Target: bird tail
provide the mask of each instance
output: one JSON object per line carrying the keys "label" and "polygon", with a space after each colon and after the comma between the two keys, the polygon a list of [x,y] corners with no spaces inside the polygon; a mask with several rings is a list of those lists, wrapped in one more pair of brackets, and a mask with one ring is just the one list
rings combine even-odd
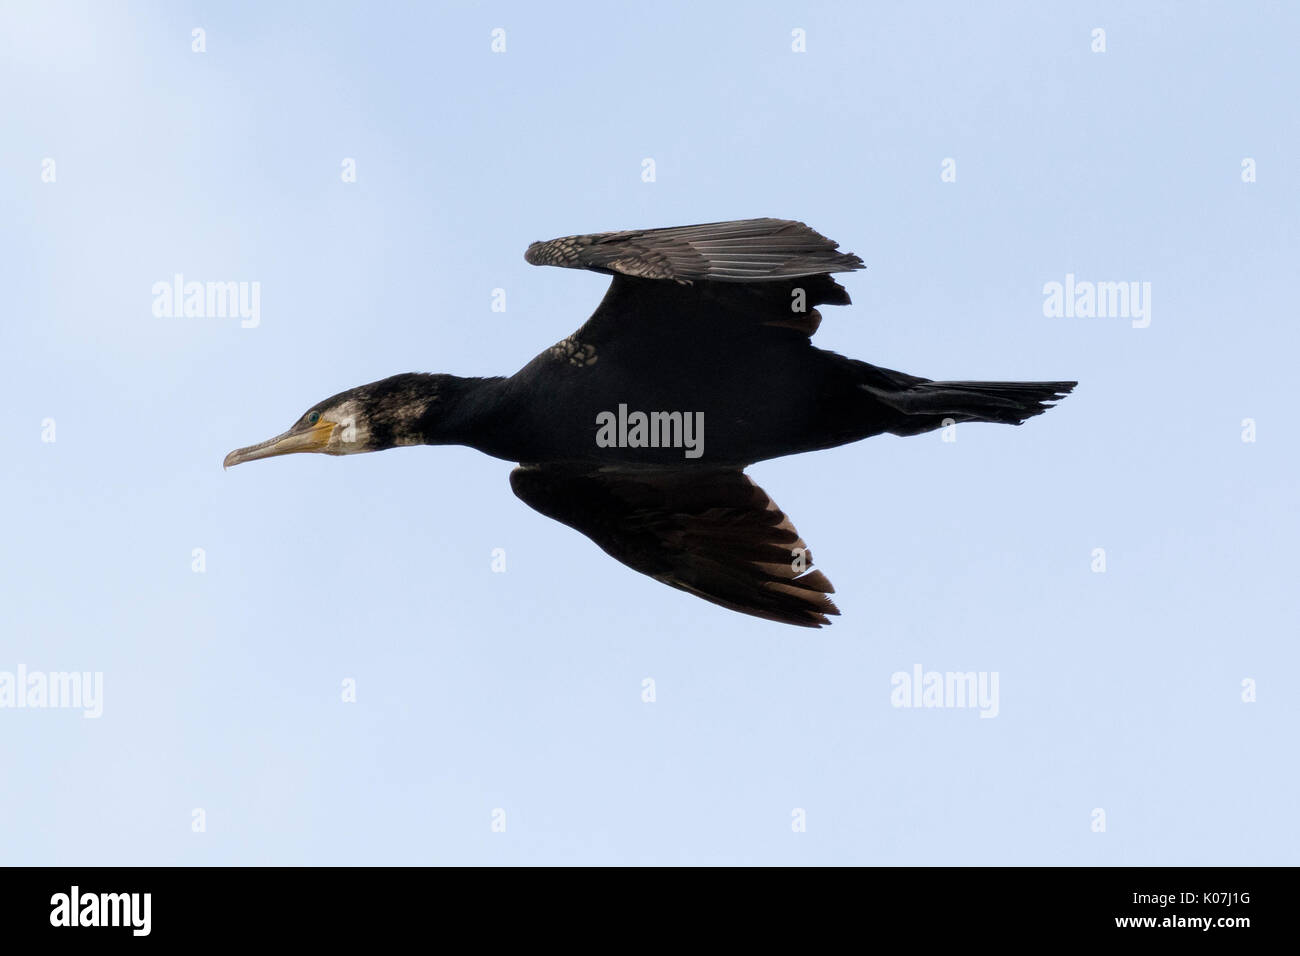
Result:
{"label": "bird tail", "polygon": [[887,430],[896,435],[914,435],[957,422],[991,422],[1018,425],[1052,407],[1055,402],[1069,394],[1078,383],[1071,381],[1037,382],[920,381],[901,389],[884,389],[867,385],[861,386],[882,402],[901,414],[895,426]]}

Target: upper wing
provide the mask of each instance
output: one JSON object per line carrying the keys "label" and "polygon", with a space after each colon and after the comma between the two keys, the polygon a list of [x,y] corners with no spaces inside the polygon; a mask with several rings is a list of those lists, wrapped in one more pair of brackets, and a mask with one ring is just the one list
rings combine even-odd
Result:
{"label": "upper wing", "polygon": [[764,491],[739,470],[623,468],[590,468],[573,465],[524,465],[510,473],[514,493],[534,509],[585,534],[615,559],[657,580],[733,610],[778,622],[813,627],[831,623],[826,616],[840,613],[828,596],[834,589],[822,572],[811,569],[812,557],[790,521]]}
{"label": "upper wing", "polygon": [[836,243],[798,221],[761,218],[646,230],[613,232],[566,237],[530,244],[524,256],[530,264],[580,268],[605,273],[689,283],[694,281],[749,282],[808,276],[861,269],[864,263],[856,255],[838,252]]}
{"label": "upper wing", "polygon": [[829,274],[863,268],[860,257],[837,251],[836,243],[800,222],[769,218],[755,219],[646,230],[614,232],[567,237],[530,244],[524,256],[530,264],[586,269],[615,276],[603,302],[579,335],[585,340],[605,333],[632,334],[629,324],[639,317],[652,320],[646,327],[662,332],[666,321],[694,322],[702,315],[736,318],[751,324],[790,327],[812,336],[821,320],[814,306],[821,304],[849,304],[849,295]]}

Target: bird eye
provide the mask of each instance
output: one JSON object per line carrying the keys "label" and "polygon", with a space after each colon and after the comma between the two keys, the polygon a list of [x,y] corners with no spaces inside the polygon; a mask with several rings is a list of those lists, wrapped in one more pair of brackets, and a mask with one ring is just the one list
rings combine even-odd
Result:
{"label": "bird eye", "polygon": [[313,411],[307,417],[307,422],[311,425],[315,425],[320,419],[320,413]]}

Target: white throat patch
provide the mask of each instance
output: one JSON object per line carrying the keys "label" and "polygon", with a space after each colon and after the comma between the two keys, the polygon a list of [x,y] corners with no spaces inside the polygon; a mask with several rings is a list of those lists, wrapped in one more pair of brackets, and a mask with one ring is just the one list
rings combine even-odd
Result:
{"label": "white throat patch", "polygon": [[360,414],[357,403],[353,400],[348,400],[335,408],[327,410],[323,416],[337,423],[331,435],[326,449],[328,453],[340,455],[364,452],[368,449],[369,431],[364,416]]}

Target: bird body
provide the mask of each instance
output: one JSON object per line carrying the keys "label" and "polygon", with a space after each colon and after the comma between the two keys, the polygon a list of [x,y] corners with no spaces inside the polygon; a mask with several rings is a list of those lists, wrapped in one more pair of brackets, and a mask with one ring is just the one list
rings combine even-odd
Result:
{"label": "bird body", "polygon": [[936,382],[817,349],[810,341],[822,319],[816,306],[849,304],[849,296],[830,274],[862,268],[861,261],[800,222],[762,219],[570,237],[530,245],[528,262],[603,272],[615,277],[602,303],[581,329],[542,352],[512,377],[472,378],[409,372],[343,392],[312,407],[286,434],[228,455],[226,465],[297,451],[348,454],[410,444],[463,444],[521,465],[511,475],[512,488],[529,506],[584,533],[615,558],[658,580],[744,613],[792,624],[821,627],[838,610],[827,595],[833,591],[785,514],[742,471],[753,462],[835,446],[887,432],[907,436],[965,420],[1020,424],[1072,390],[1074,382]]}
{"label": "bird body", "polygon": [[[543,352],[512,377],[484,387],[496,398],[491,430],[485,428],[469,443],[495,457],[522,462],[563,460],[671,466],[747,465],[756,461],[838,444],[879,432],[884,414],[873,414],[871,397],[856,386],[852,364],[838,356],[809,346],[805,337],[793,344],[761,337],[724,337],[715,331],[692,337],[682,329],[651,348],[633,349],[616,342],[593,347],[573,338]],[[680,445],[651,447],[648,428],[644,443],[606,445],[597,441],[602,416],[617,415],[621,406],[633,414],[677,413],[703,422],[703,455],[688,458]],[[582,364],[565,357],[576,344],[591,358]]]}

